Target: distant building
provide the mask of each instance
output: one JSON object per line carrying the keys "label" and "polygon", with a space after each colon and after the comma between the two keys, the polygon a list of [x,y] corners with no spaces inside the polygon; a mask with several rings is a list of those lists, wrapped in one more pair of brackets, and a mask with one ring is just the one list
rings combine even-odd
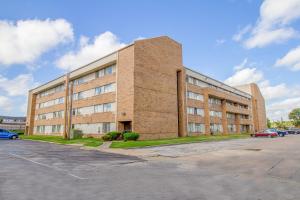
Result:
{"label": "distant building", "polygon": [[257,131],[266,127],[266,119],[264,99],[257,85],[243,86],[239,88],[232,87],[212,78],[185,67],[182,62],[182,45],[167,37],[158,37],[150,39],[139,40],[121,49],[36,88],[29,91],[26,134],[49,135],[68,135],[71,129],[80,129],[85,135],[100,136],[110,131],[132,131],[140,133],[140,139],[148,139],[169,138],[205,134],[226,134]]}
{"label": "distant building", "polygon": [[18,117],[4,116],[0,116],[0,129],[13,130],[25,130],[26,118],[27,117]]}

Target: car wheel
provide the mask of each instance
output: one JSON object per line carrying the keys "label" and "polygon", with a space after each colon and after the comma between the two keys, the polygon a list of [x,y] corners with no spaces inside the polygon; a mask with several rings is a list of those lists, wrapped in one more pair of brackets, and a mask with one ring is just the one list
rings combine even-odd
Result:
{"label": "car wheel", "polygon": [[18,138],[16,136],[12,136],[12,139],[15,140]]}

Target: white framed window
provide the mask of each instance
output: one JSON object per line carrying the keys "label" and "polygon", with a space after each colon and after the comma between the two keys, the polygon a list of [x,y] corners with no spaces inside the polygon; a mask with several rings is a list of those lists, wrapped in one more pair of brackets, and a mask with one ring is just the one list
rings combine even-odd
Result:
{"label": "white framed window", "polygon": [[203,101],[204,99],[203,95],[201,94],[196,93],[189,91],[187,93],[187,97],[190,99],[198,100]]}
{"label": "white framed window", "polygon": [[191,133],[204,133],[205,131],[205,125],[201,123],[188,123],[188,131]]}
{"label": "white framed window", "polygon": [[210,113],[210,117],[217,117],[222,118],[222,112],[218,111],[211,110]]}

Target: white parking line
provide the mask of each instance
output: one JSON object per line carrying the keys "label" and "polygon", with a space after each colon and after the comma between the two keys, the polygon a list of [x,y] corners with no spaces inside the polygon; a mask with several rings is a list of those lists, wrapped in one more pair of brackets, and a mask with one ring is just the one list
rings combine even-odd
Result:
{"label": "white parking line", "polygon": [[71,173],[68,173],[68,171],[60,168],[55,167],[45,164],[38,162],[35,161],[24,157],[13,153],[8,153],[8,154],[17,158],[25,160],[41,166],[45,167],[58,171],[62,172],[66,172],[66,174],[75,178],[82,180],[86,180],[88,178],[83,178],[79,176],[75,175]]}

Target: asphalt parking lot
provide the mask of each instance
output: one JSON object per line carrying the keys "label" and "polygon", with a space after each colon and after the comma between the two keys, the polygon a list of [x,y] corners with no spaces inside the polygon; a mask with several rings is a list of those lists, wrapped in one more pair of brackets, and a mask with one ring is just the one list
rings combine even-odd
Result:
{"label": "asphalt parking lot", "polygon": [[76,147],[37,142],[17,140],[18,141],[0,140],[0,200],[71,200],[142,199],[162,199],[229,200],[233,199],[240,200],[298,200],[300,195],[300,136],[292,135],[283,138],[256,138],[206,143],[190,144],[150,148],[146,149],[149,154],[141,158],[109,153],[93,150],[82,150]]}

